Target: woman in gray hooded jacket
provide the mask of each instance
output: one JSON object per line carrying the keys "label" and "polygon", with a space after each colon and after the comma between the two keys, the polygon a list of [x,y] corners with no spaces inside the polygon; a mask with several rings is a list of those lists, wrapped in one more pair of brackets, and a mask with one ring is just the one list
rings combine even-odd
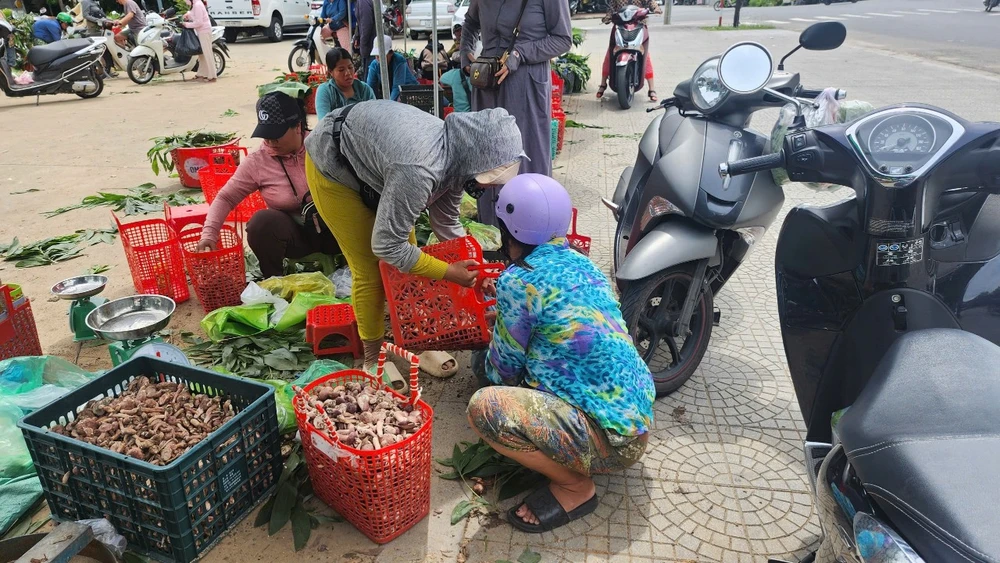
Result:
{"label": "woman in gray hooded jacket", "polygon": [[451,115],[444,121],[414,107],[390,101],[375,100],[328,113],[306,140],[306,175],[317,210],[337,240],[352,272],[352,298],[360,336],[364,345],[366,369],[376,364],[384,333],[385,294],[378,265],[380,259],[406,272],[472,287],[478,272],[469,269],[471,261],[448,264],[423,253],[415,244],[414,227],[419,215],[427,209],[433,231],[443,241],[465,236],[459,212],[463,191],[479,197],[489,187],[501,185],[517,174],[523,152],[520,133],[513,118],[503,109]]}

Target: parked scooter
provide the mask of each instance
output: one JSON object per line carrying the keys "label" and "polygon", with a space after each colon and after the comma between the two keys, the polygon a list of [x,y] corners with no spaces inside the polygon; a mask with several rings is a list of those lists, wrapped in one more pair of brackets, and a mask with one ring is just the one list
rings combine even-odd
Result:
{"label": "parked scooter", "polygon": [[9,97],[21,97],[57,94],[74,94],[85,99],[98,97],[104,89],[103,74],[100,70],[100,60],[106,50],[103,41],[94,38],[68,39],[33,47],[28,52],[27,60],[34,67],[32,83],[24,85],[16,84],[5,56],[7,38],[12,31],[8,25],[0,25],[0,88]]}
{"label": "parked scooter", "polygon": [[[757,178],[775,168],[784,168],[792,181],[829,183],[851,187],[854,197],[826,206],[798,206],[788,213],[778,238],[775,258],[780,326],[791,378],[807,426],[806,461],[826,535],[816,561],[1000,561],[1000,489],[995,468],[1000,460],[1000,435],[995,412],[1000,396],[1000,175],[1000,123],[972,123],[946,110],[922,104],[905,104],[879,109],[851,122],[806,129],[799,101],[798,115],[777,153],[749,158],[731,153],[717,168],[726,181]],[[772,56],[758,43],[740,43],[730,49],[718,62],[718,79],[724,93],[752,97],[772,81]]]}
{"label": "parked scooter", "polygon": [[[775,73],[764,92],[741,95],[724,88],[718,76],[719,57],[713,57],[701,64],[691,79],[678,84],[672,96],[650,111],[665,107],[666,113],[651,122],[639,144],[639,153],[635,164],[623,171],[612,201],[604,201],[618,220],[614,243],[613,265],[617,284],[622,293],[623,314],[634,342],[653,373],[659,395],[675,391],[692,375],[702,359],[720,314],[714,311],[713,298],[737,270],[751,248],[775,219],[784,200],[783,192],[770,175],[742,176],[722,180],[711,163],[728,159],[761,156],[770,139],[747,126],[754,111],[779,107],[798,97],[815,98],[823,91],[803,89],[798,73]],[[826,51],[839,46],[847,32],[841,23],[831,22],[811,25],[800,37],[801,48]],[[839,42],[831,38],[831,29],[840,30]]]}
{"label": "parked scooter", "polygon": [[[168,22],[175,12],[171,7],[162,15],[152,13],[147,15],[147,25],[139,34],[136,47],[131,51],[127,71],[130,79],[137,84],[145,84],[151,81],[157,73],[164,75],[197,71],[198,57],[182,57],[166,55],[167,50],[173,54],[173,47],[180,35],[180,31]],[[225,27],[213,25],[211,34],[213,49],[212,53],[217,75],[222,76],[229,53],[224,37]]]}
{"label": "parked scooter", "polygon": [[403,11],[394,2],[394,4],[385,8],[383,12],[383,18],[386,33],[394,37],[403,34],[404,24],[404,20]]}
{"label": "parked scooter", "polygon": [[134,45],[128,44],[124,46],[119,45],[115,40],[115,34],[109,21],[105,26],[100,37],[105,43],[109,56],[104,58],[104,60],[110,59],[115,69],[120,72],[125,72],[128,65],[130,53]]}
{"label": "parked scooter", "polygon": [[627,5],[618,13],[612,16],[615,41],[611,55],[614,67],[609,77],[609,86],[612,91],[616,92],[620,107],[624,109],[630,109],[635,92],[644,88],[646,56],[644,45],[647,35],[646,20],[648,16],[648,10],[634,5]]}
{"label": "parked scooter", "polygon": [[325,57],[330,48],[322,36],[322,27],[331,20],[311,15],[306,17],[310,20],[310,26],[305,38],[299,39],[294,43],[288,59],[288,67],[290,72],[308,72],[313,64],[325,65]]}

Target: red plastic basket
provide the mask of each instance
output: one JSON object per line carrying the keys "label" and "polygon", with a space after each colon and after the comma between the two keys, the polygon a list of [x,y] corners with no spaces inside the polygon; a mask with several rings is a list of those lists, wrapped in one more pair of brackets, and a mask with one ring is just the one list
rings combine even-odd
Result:
{"label": "red plastic basket", "polygon": [[579,235],[577,231],[577,220],[578,210],[573,208],[572,224],[571,229],[571,233],[566,236],[571,247],[577,250],[585,256],[589,256],[591,244],[591,237]]}
{"label": "red plastic basket", "polygon": [[419,398],[418,381],[419,361],[416,356],[392,344],[386,343],[382,348],[378,363],[378,374],[375,378],[361,370],[351,369],[333,373],[317,380],[305,387],[305,394],[323,384],[342,385],[349,382],[368,382],[378,387],[383,387],[398,397],[407,398],[381,383],[388,351],[410,361],[410,389],[409,404],[423,413],[425,422],[413,435],[402,442],[376,450],[364,451],[341,444],[334,433],[330,436],[318,430],[312,423],[305,409],[305,395],[297,391],[293,403],[306,461],[315,494],[374,542],[384,544],[399,536],[426,516],[430,507],[431,461],[433,409]]}
{"label": "red plastic basket", "polygon": [[164,219],[151,219],[124,224],[112,213],[119,232],[136,291],[141,294],[154,294],[168,296],[178,303],[188,300],[190,296],[185,274],[181,248],[176,234],[169,227]]}
{"label": "red plastic basket", "polygon": [[24,295],[16,300],[12,299],[12,289],[7,285],[0,285],[0,361],[21,356],[42,356],[42,351],[35,322],[29,300]]}
{"label": "red plastic basket", "polygon": [[[487,279],[498,277],[503,265],[495,264],[483,265],[476,288],[468,288],[443,280],[435,280],[403,272],[384,262],[380,262],[380,269],[389,305],[389,313],[396,343],[411,350],[466,350],[483,348],[490,342],[491,331],[485,316],[486,309],[495,304],[495,300],[486,300],[480,285]],[[425,247],[425,253],[449,263],[472,259],[483,263],[482,248],[474,238],[468,236]]]}
{"label": "red plastic basket", "polygon": [[310,87],[305,97],[304,101],[306,113],[310,115],[316,115],[316,102],[315,100],[318,87],[327,80],[325,73],[322,75],[312,74],[307,78],[307,83]]}
{"label": "red plastic basket", "polygon": [[[211,204],[228,181],[236,171],[237,164],[232,155],[227,151],[218,151],[213,153],[207,166],[198,171],[206,201]],[[227,222],[240,223],[246,223],[256,212],[268,208],[259,191],[254,191],[241,202],[237,206],[227,217]],[[238,147],[239,151],[246,153],[246,148]]]}
{"label": "red plastic basket", "polygon": [[552,105],[553,109],[562,108],[562,100],[565,86],[563,81],[555,71],[551,71],[551,77],[552,85],[551,89],[552,95]]}
{"label": "red plastic basket", "polygon": [[239,138],[228,143],[214,147],[192,148],[179,148],[170,152],[171,156],[182,185],[189,188],[200,188],[201,184],[198,175],[198,171],[208,164],[211,155],[220,149],[233,151],[234,155],[239,148]]}
{"label": "red plastic basket", "polygon": [[228,225],[221,225],[218,244],[216,251],[199,252],[197,247],[201,237],[201,226],[182,231],[179,237],[186,268],[195,291],[205,311],[209,312],[225,306],[232,306],[241,304],[240,296],[247,285],[245,274],[245,264],[242,241],[236,230]]}

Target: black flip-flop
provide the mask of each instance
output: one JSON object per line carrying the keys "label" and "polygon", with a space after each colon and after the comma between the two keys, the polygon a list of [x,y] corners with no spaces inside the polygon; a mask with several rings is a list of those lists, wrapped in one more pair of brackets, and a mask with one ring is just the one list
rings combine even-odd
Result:
{"label": "black flip-flop", "polygon": [[[515,528],[528,533],[540,533],[558,528],[587,515],[594,511],[598,505],[598,498],[596,494],[583,504],[568,513],[565,511],[546,484],[540,487],[528,495],[523,502],[507,511],[508,520]],[[532,512],[538,520],[540,524],[530,524],[517,515],[517,510],[522,505],[526,505]]]}

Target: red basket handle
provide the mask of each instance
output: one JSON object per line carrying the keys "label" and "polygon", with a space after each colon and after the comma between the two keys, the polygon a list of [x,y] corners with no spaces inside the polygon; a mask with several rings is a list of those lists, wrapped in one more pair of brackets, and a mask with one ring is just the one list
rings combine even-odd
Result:
{"label": "red basket handle", "polygon": [[572,211],[571,235],[575,236],[578,235],[577,228],[577,222],[578,210],[574,207]]}
{"label": "red basket handle", "polygon": [[385,342],[382,345],[379,356],[377,370],[377,377],[383,381],[384,368],[387,358],[387,354],[390,353],[410,362],[410,397],[409,404],[414,405],[419,398],[420,393],[418,386],[419,358],[414,354],[393,343]]}
{"label": "red basket handle", "polygon": [[492,263],[483,263],[469,266],[468,270],[478,270],[480,273],[474,286],[475,296],[479,304],[484,307],[489,307],[496,304],[496,300],[492,298],[488,299],[479,299],[482,294],[482,287],[488,279],[495,279],[499,278],[505,268],[502,264]]}

